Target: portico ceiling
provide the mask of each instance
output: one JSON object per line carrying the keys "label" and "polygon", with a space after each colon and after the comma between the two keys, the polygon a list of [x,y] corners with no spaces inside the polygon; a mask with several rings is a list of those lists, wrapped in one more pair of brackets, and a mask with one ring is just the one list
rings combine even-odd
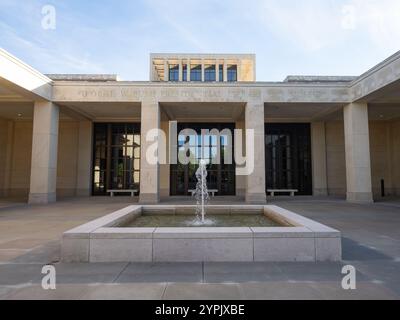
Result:
{"label": "portico ceiling", "polygon": [[23,97],[23,96],[7,87],[6,85],[0,83],[0,102],[5,101],[29,101],[29,99]]}
{"label": "portico ceiling", "polygon": [[271,104],[269,103],[264,105],[265,113],[265,117],[266,121],[304,121],[304,122],[332,120],[337,112],[337,111],[342,109],[343,105],[339,104],[331,104],[301,103],[275,103]]}
{"label": "portico ceiling", "polygon": [[115,120],[132,121],[140,121],[141,109],[141,104],[133,102],[127,103],[128,102],[114,103],[104,103],[100,102],[92,103],[88,102],[82,103],[77,102],[75,103],[71,103],[61,104],[62,111],[72,117],[80,119],[81,118],[88,120],[97,121],[111,121]]}
{"label": "portico ceiling", "polygon": [[369,104],[368,112],[369,114],[369,119],[372,120],[395,120],[400,119],[400,103],[398,104],[379,104],[373,103],[375,104]]}
{"label": "portico ceiling", "polygon": [[245,107],[244,103],[198,103],[195,102],[191,103],[161,103],[162,108],[169,120],[186,121],[207,121],[211,122],[216,121],[230,121],[234,122],[243,118]]}
{"label": "portico ceiling", "polygon": [[400,104],[400,82],[397,82],[382,90],[376,94],[375,93],[375,97],[370,100],[371,103],[396,103]]}
{"label": "portico ceiling", "polygon": [[[265,118],[266,122],[303,122],[343,120],[343,105],[339,105],[303,104],[265,104]],[[400,119],[400,103],[369,103],[368,106],[369,120],[378,120],[385,121]]]}
{"label": "portico ceiling", "polygon": [[6,119],[9,120],[19,120],[23,119],[25,120],[29,120],[33,119],[33,102],[7,102],[1,101],[0,104],[0,118]]}

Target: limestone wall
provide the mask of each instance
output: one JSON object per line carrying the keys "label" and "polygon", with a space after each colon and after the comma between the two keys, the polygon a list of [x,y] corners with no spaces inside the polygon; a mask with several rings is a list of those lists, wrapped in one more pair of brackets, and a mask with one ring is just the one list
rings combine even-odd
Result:
{"label": "limestone wall", "polygon": [[31,168],[32,133],[33,129],[33,125],[32,121],[15,121],[14,126],[11,153],[9,196],[28,196],[29,191]]}
{"label": "limestone wall", "polygon": [[255,69],[255,65],[254,67],[255,61],[248,59],[244,59],[240,61],[241,66],[240,67],[241,69],[238,81],[247,81],[249,82],[254,81],[256,80]]}
{"label": "limestone wall", "polygon": [[[381,179],[385,180],[385,193],[387,196],[400,194],[400,155],[400,121],[393,122],[381,121],[370,121],[369,123],[372,185],[373,193],[375,199],[381,197]],[[331,195],[344,196],[346,192],[345,150],[344,143],[344,130],[342,121],[332,121],[326,123],[327,162],[328,194]]]}
{"label": "limestone wall", "polygon": [[[10,127],[10,121],[0,119],[0,196],[27,196],[29,191],[32,137],[32,121],[14,121]],[[400,195],[400,120],[390,122],[380,121],[370,121],[370,138],[371,160],[372,186],[375,199],[379,198],[381,191],[380,185],[381,179],[385,179],[385,190],[387,195]],[[57,173],[57,196],[76,196],[78,156],[79,121],[60,121],[59,132],[58,166]],[[330,121],[325,123],[326,135],[327,182],[329,195],[346,196],[346,180],[344,134],[343,121]],[[160,194],[164,197],[169,197],[170,179],[169,165],[160,165]],[[246,185],[245,177],[236,176],[236,195],[244,196]],[[161,121],[161,127],[168,136],[168,121]],[[244,127],[243,121],[236,122],[236,128]],[[8,141],[12,141],[12,147],[8,146]],[[9,155],[10,163],[7,167],[7,159]],[[9,186],[6,177],[9,172]]]}
{"label": "limestone wall", "polygon": [[344,130],[344,126],[343,121],[332,121],[326,123],[326,133],[327,171],[327,175],[328,195],[340,196],[344,196],[346,193],[346,180],[345,157],[345,149]]}
{"label": "limestone wall", "polygon": [[5,196],[4,188],[5,186],[5,175],[6,171],[7,153],[8,128],[7,121],[2,119],[0,119],[0,196]]}
{"label": "limestone wall", "polygon": [[[0,196],[23,197],[28,196],[29,192],[31,165],[32,135],[33,126],[32,121],[13,121],[12,137],[9,138],[8,125],[11,121],[0,120]],[[62,196],[75,196],[77,171],[77,163],[78,141],[79,126],[78,122],[72,121],[61,121],[59,129],[58,169],[57,172],[57,195]],[[10,164],[7,169],[7,152],[11,152],[10,159]],[[10,175],[9,186],[7,186],[6,175],[8,169]],[[12,141],[12,147],[8,146],[8,141]]]}
{"label": "limestone wall", "polygon": [[390,123],[383,121],[370,121],[369,124],[371,159],[371,173],[373,194],[375,199],[381,197],[381,179],[384,179],[385,183],[385,191],[386,195],[392,195],[393,193],[392,175],[391,173],[392,165],[390,157],[390,139],[391,141]]}
{"label": "limestone wall", "polygon": [[393,193],[398,196],[400,196],[400,120],[392,122],[390,127],[391,137],[391,151],[390,155],[392,167],[392,183]]}
{"label": "limestone wall", "polygon": [[78,145],[79,129],[79,122],[73,121],[60,121],[59,130],[58,151],[57,174],[57,196],[73,196],[76,194],[77,174]]}

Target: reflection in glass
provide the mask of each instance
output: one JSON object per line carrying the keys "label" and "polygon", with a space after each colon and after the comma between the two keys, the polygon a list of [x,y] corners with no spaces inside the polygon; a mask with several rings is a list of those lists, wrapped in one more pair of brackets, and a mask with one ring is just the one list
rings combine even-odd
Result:
{"label": "reflection in glass", "polygon": [[216,81],[216,78],[215,65],[206,65],[205,67],[204,74],[205,72],[204,79],[205,81],[209,82]]}
{"label": "reflection in glass", "polygon": [[139,190],[140,168],[140,124],[128,123],[113,123],[111,124],[97,123],[94,126],[94,145],[93,188],[93,195],[99,195],[106,194],[108,189],[134,189]]}
{"label": "reflection in glass", "polygon": [[[178,126],[178,132],[188,128],[195,130],[198,135],[185,135],[179,134],[177,138],[178,146],[178,164],[169,166],[171,170],[170,185],[171,195],[187,195],[189,189],[195,189],[196,183],[195,173],[198,167],[199,160],[203,159],[207,162],[208,182],[209,188],[219,190],[218,195],[235,195],[235,165],[231,163],[229,164],[221,164],[224,153],[224,149],[229,145],[233,150],[233,137],[234,124],[206,124],[200,123],[192,124],[180,123]],[[219,135],[220,132],[227,128],[231,131],[232,137],[228,137],[226,133]],[[181,159],[186,159],[186,155],[191,163],[182,163]],[[212,129],[218,129],[215,133],[211,132]],[[203,131],[207,129],[207,134]],[[217,160],[221,157],[220,161]]]}
{"label": "reflection in glass", "polygon": [[311,164],[311,149],[310,124],[267,124],[265,129],[266,131],[265,145],[266,167],[266,181],[268,189],[297,189],[300,195],[312,195]]}

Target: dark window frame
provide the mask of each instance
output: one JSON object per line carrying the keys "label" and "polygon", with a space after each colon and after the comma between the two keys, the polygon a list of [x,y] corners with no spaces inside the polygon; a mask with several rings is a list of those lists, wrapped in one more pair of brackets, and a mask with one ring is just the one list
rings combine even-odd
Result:
{"label": "dark window frame", "polygon": [[237,82],[237,65],[228,65],[227,70],[227,81],[230,82]]}
{"label": "dark window frame", "polygon": [[182,67],[182,81],[187,82],[187,64],[183,64]]}
{"label": "dark window frame", "polygon": [[168,80],[172,82],[176,82],[179,81],[179,65],[169,65],[169,78]]}
{"label": "dark window frame", "polygon": [[[220,144],[221,156],[221,164],[214,164],[210,166],[207,166],[208,176],[208,189],[219,189],[217,196],[232,196],[236,195],[236,166],[233,160],[233,164],[225,164],[222,162],[223,156],[223,143]],[[181,195],[188,195],[188,189],[195,189],[196,181],[194,174],[198,167],[198,165],[192,164],[185,165],[179,164],[170,164],[170,196]],[[216,129],[220,131],[227,129],[231,130],[232,138],[232,156],[234,153],[234,135],[235,123],[178,123],[178,133],[183,129],[189,128],[195,130],[199,139],[202,129],[207,129],[209,130]],[[179,154],[179,148],[181,144],[176,136],[177,148]],[[199,142],[197,140],[193,146],[197,150],[199,146]],[[210,145],[210,149],[218,146],[213,144]],[[224,179],[228,181],[224,185]]]}
{"label": "dark window frame", "polygon": [[[92,152],[93,156],[92,165],[92,195],[107,195],[107,189],[135,189],[140,190],[140,158],[141,138],[140,133],[141,127],[140,123],[104,123],[100,122],[93,125],[93,141]],[[139,144],[135,144],[135,136],[138,136]],[[98,182],[96,180],[96,174],[100,178]],[[121,182],[123,188],[117,188]],[[135,183],[135,175],[139,179]],[[128,140],[132,135],[133,141]],[[114,175],[117,169],[118,174]],[[116,188],[115,183],[118,183]],[[138,167],[134,164],[137,163]]]}
{"label": "dark window frame", "polygon": [[216,66],[214,65],[205,65],[204,72],[204,81],[207,82],[215,82],[216,80]]}
{"label": "dark window frame", "polygon": [[299,189],[299,195],[312,195],[313,190],[312,185],[312,170],[311,139],[311,127],[309,123],[269,123],[265,125],[265,165],[266,183],[267,189]]}
{"label": "dark window frame", "polygon": [[202,68],[200,63],[199,65],[197,65],[191,66],[190,75],[190,80],[198,82],[198,81],[202,81]]}

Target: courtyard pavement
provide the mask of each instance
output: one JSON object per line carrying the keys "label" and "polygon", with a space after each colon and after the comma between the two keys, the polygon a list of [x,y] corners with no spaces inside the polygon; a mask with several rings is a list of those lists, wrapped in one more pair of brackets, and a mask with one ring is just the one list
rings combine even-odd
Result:
{"label": "courtyard pavement", "polygon": [[[323,198],[319,199],[303,197],[270,199],[269,203],[283,207],[342,231],[343,261],[339,263],[130,263],[69,264],[60,263],[60,236],[64,231],[124,207],[135,201],[128,197],[94,198],[66,199],[47,206],[29,206],[18,200],[0,200],[0,299],[209,299],[400,299],[400,201],[396,200],[380,202],[370,205],[349,204],[340,199]],[[57,275],[57,290],[43,290],[41,286],[41,269],[44,264],[55,264]],[[357,290],[346,291],[341,288],[342,266],[352,264],[357,270]],[[214,198],[212,204],[242,202],[238,199]],[[192,203],[192,199],[175,198],[167,203]]]}

